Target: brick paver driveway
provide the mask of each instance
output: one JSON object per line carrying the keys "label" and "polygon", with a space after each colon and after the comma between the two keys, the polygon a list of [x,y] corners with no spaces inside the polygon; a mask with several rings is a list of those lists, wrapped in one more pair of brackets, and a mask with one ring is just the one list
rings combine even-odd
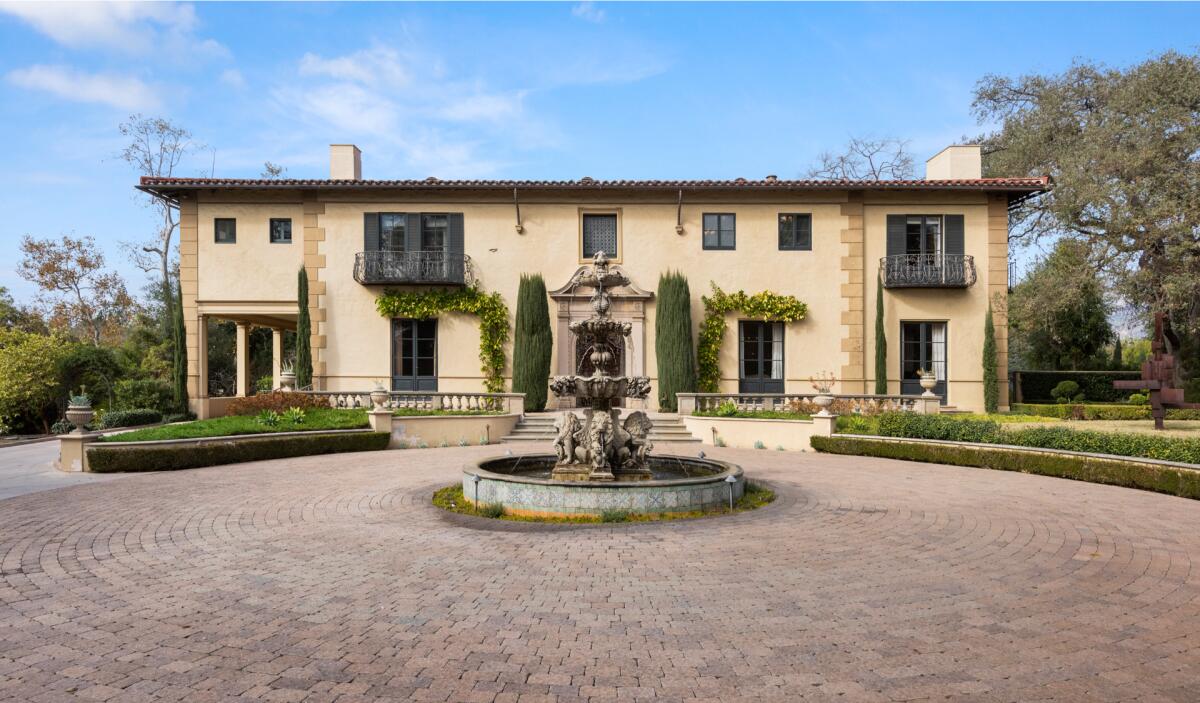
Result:
{"label": "brick paver driveway", "polygon": [[777,504],[741,516],[658,525],[563,527],[486,523],[442,514],[427,504],[431,490],[455,479],[460,463],[497,450],[473,447],[319,457],[136,477],[0,500],[0,700],[452,700],[912,700],[1199,700],[1200,681],[1200,503],[1143,492],[992,471],[767,451],[714,450],[779,488]]}

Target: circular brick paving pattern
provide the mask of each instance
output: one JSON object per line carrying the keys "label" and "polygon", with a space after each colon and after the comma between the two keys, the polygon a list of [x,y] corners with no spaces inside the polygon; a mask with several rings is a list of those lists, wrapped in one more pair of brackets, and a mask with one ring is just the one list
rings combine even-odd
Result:
{"label": "circular brick paving pattern", "polygon": [[449,515],[428,505],[432,489],[456,480],[462,462],[497,452],[495,448],[421,450],[306,458],[127,478],[0,501],[0,700],[257,700],[796,700],[1199,700],[1200,679],[1200,503],[1137,491],[1010,473],[844,457],[762,451],[709,450],[777,488],[777,503],[739,516],[648,525],[550,526],[489,522]]}

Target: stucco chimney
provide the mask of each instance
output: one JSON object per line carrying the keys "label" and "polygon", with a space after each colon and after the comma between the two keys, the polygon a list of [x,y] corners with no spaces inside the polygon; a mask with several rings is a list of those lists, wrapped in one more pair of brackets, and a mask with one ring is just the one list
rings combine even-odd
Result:
{"label": "stucco chimney", "polygon": [[330,146],[330,178],[334,180],[361,180],[361,151],[353,144],[335,144]]}
{"label": "stucco chimney", "polygon": [[945,180],[978,179],[982,177],[981,150],[980,145],[951,145],[926,161],[926,180]]}

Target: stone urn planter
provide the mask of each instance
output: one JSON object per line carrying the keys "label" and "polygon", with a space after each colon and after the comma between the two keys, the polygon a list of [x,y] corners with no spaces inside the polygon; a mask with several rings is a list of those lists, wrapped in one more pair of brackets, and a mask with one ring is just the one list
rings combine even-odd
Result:
{"label": "stone urn planter", "polygon": [[81,394],[70,397],[67,409],[64,414],[67,420],[71,422],[76,428],[75,432],[82,434],[85,426],[94,418],[94,412],[90,402],[90,398],[85,394]]}
{"label": "stone urn planter", "polygon": [[288,362],[284,362],[281,366],[279,378],[279,389],[286,391],[294,391],[296,386],[296,376],[292,364]]}
{"label": "stone urn planter", "polygon": [[383,408],[390,398],[390,393],[381,385],[383,384],[376,383],[375,387],[370,393],[370,398],[374,409],[378,410]]}
{"label": "stone urn planter", "polygon": [[835,400],[832,395],[822,394],[813,397],[813,403],[820,408],[816,416],[827,417],[831,416],[829,409]]}
{"label": "stone urn planter", "polygon": [[925,390],[921,397],[935,397],[935,393],[933,391],[937,384],[937,376],[932,372],[923,372],[920,376],[920,386]]}

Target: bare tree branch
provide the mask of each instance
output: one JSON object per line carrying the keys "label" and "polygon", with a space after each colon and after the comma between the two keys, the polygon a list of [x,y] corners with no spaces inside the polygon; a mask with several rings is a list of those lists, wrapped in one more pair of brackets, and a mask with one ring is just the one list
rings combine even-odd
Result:
{"label": "bare tree branch", "polygon": [[842,154],[823,152],[818,157],[818,164],[807,171],[808,178],[843,180],[902,180],[912,178],[914,168],[912,156],[907,152],[908,141],[895,138],[851,138]]}

